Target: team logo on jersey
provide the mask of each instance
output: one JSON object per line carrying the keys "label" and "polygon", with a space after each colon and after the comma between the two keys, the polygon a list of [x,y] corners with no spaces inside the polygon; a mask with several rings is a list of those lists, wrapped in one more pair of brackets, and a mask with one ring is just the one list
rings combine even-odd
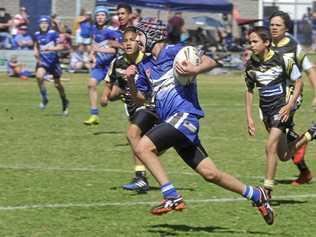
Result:
{"label": "team logo on jersey", "polygon": [[270,68],[266,68],[266,70],[264,71],[259,71],[255,72],[257,80],[262,84],[265,85],[267,85],[272,81],[276,79],[282,74],[283,70],[281,66],[278,65]]}

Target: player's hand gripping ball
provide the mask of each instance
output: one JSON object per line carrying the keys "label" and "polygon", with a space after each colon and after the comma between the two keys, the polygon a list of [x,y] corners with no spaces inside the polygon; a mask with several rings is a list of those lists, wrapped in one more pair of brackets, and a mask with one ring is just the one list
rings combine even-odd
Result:
{"label": "player's hand gripping ball", "polygon": [[175,57],[173,65],[173,71],[176,82],[184,86],[190,84],[192,80],[193,80],[195,76],[189,75],[183,75],[179,74],[176,70],[176,64],[182,64],[184,60],[185,61],[188,61],[194,65],[195,66],[201,63],[201,58],[198,50],[195,48],[191,46],[186,46],[179,51]]}

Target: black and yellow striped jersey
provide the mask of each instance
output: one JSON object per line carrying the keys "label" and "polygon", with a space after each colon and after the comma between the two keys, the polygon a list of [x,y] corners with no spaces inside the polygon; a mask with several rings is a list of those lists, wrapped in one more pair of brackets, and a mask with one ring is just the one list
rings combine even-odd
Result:
{"label": "black and yellow striped jersey", "polygon": [[252,55],[246,66],[245,73],[245,80],[248,91],[252,91],[256,86],[259,92],[260,102],[260,106],[262,110],[264,110],[284,104],[286,103],[286,94],[287,80],[293,81],[297,80],[302,76],[297,66],[292,58],[286,55],[282,55],[270,49],[267,55],[264,59],[260,59],[257,55]]}
{"label": "black and yellow striped jersey", "polygon": [[298,42],[292,36],[288,34],[281,40],[277,43],[272,42],[271,47],[274,51],[278,52],[279,54],[286,55],[294,60],[298,67],[301,72],[309,70],[312,66],[312,65],[306,54],[306,53]]}
{"label": "black and yellow striped jersey", "polygon": [[[130,60],[125,56],[127,55],[121,55],[115,58],[111,63],[111,65],[107,74],[104,80],[109,83],[117,85],[122,91],[122,101],[126,104],[127,108],[127,111],[130,117],[133,114],[139,106],[133,102],[130,91],[130,87],[129,89],[126,79],[124,77],[125,70],[131,65],[136,65],[140,63],[143,59],[145,55],[141,52],[139,52],[139,53],[135,61],[136,62],[130,62]],[[137,79],[137,75],[136,74],[135,79],[136,80]]]}

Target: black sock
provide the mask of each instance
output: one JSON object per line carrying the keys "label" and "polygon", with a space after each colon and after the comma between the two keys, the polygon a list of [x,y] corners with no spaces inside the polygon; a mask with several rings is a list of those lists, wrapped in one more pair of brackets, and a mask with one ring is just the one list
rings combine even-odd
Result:
{"label": "black sock", "polygon": [[141,178],[146,177],[146,171],[136,171],[135,174],[136,179],[137,178]]}
{"label": "black sock", "polygon": [[295,141],[299,136],[299,134],[298,134],[293,130],[292,129],[288,131],[287,134],[287,139],[288,143]]}
{"label": "black sock", "polygon": [[296,164],[296,165],[301,172],[306,171],[310,170],[309,169],[306,164],[304,160],[303,159],[300,163]]}

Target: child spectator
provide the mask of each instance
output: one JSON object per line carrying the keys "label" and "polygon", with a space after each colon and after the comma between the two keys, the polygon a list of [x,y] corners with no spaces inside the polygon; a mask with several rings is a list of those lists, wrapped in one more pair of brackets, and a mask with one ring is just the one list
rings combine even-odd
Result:
{"label": "child spectator", "polygon": [[91,65],[88,53],[85,50],[84,44],[83,46],[82,44],[73,48],[75,49],[70,55],[70,65],[69,72],[75,72],[83,70],[89,70],[91,67]]}
{"label": "child spectator", "polygon": [[12,55],[10,59],[7,63],[7,75],[10,77],[18,77],[22,80],[28,80],[28,76],[29,77],[33,76],[32,72],[29,71],[25,69],[25,65],[24,65],[18,61],[17,55]]}

